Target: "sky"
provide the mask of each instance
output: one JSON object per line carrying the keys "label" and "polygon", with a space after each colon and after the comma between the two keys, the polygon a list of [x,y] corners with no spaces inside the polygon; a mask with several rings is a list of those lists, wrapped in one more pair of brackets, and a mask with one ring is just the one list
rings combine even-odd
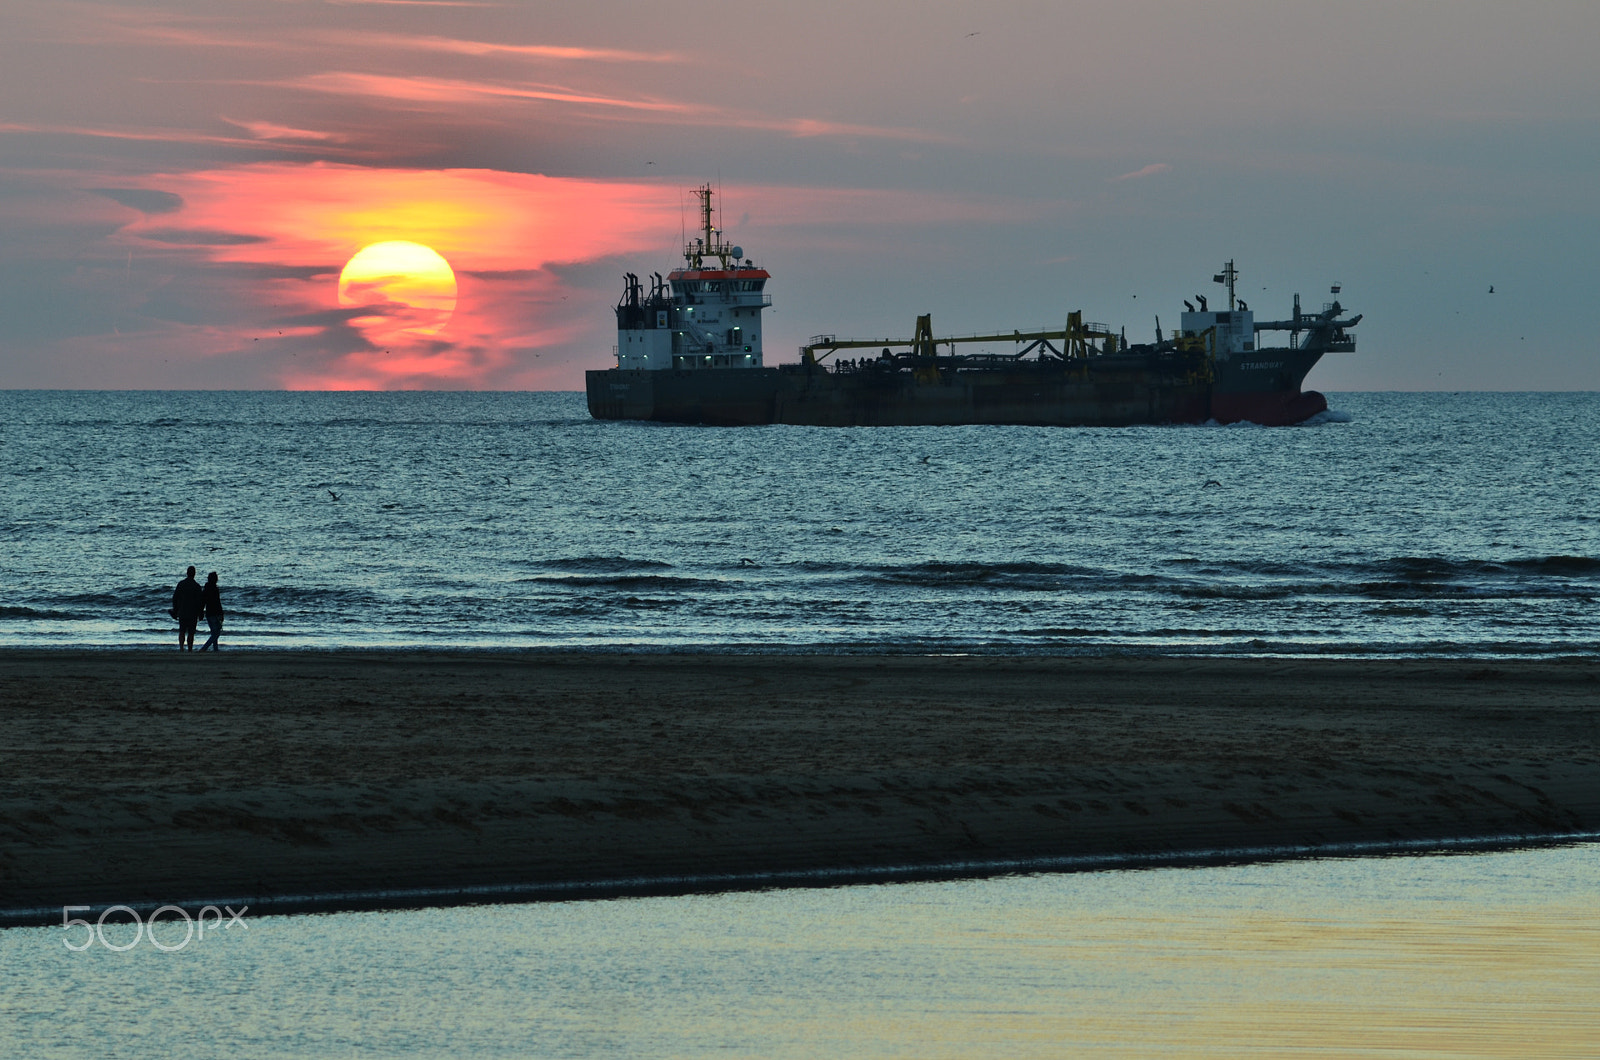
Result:
{"label": "sky", "polygon": [[[1529,0],[1177,0],[840,2],[504,3],[463,0],[4,0],[0,5],[0,388],[309,389],[582,389],[584,369],[611,366],[622,275],[674,268],[697,184],[714,184],[725,234],[771,272],[766,361],[789,361],[808,336],[910,337],[916,315],[932,312],[936,334],[1058,326],[1073,309],[1146,342],[1197,294],[1220,295],[1210,277],[1231,258],[1257,317],[1287,316],[1294,292],[1318,309],[1337,281],[1345,307],[1364,314],[1356,353],[1327,356],[1305,384],[1320,390],[1600,390],[1600,340],[1588,312],[1599,289],[1600,3]],[[389,240],[422,243],[455,270],[454,307],[442,327],[404,328],[382,318],[399,304],[341,301],[340,271],[364,247]]]}

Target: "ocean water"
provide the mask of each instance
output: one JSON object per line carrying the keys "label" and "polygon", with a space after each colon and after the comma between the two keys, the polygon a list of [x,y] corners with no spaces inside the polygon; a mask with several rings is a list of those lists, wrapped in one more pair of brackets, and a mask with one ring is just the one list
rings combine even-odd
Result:
{"label": "ocean water", "polygon": [[230,647],[442,646],[622,649],[1505,655],[1592,652],[1600,647],[1600,394],[1340,394],[1317,424],[1299,427],[724,429],[591,421],[581,395],[566,393],[162,393],[0,392],[0,645],[123,646],[168,643],[176,628],[165,612],[185,565],[220,572]]}
{"label": "ocean water", "polygon": [[1599,846],[1476,855],[1291,862],[1230,867],[1110,872],[812,890],[289,917],[253,917],[190,942],[176,913],[157,927],[158,950],[119,913],[108,919],[102,944],[78,926],[0,930],[0,1052],[38,1060],[423,1058],[912,1057],[1261,1057],[1594,1058],[1600,1037]]}

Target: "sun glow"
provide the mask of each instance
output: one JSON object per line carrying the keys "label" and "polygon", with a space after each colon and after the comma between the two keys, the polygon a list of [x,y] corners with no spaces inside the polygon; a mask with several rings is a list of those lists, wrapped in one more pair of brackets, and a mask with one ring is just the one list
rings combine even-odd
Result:
{"label": "sun glow", "polygon": [[352,317],[351,322],[374,340],[403,336],[429,336],[438,333],[450,319],[457,302],[457,279],[448,262],[438,252],[420,243],[396,240],[370,244],[352,256],[342,269],[337,287],[340,305],[347,308],[370,308],[373,312]]}

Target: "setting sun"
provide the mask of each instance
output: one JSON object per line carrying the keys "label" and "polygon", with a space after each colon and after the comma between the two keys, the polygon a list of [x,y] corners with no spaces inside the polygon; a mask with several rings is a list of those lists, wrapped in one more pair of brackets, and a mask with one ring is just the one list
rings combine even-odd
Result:
{"label": "setting sun", "polygon": [[449,320],[457,303],[457,279],[448,262],[432,248],[411,241],[386,241],[368,245],[350,258],[341,271],[338,287],[339,303],[346,308],[373,307],[373,314],[354,317],[351,322],[374,338],[398,334],[435,335]]}

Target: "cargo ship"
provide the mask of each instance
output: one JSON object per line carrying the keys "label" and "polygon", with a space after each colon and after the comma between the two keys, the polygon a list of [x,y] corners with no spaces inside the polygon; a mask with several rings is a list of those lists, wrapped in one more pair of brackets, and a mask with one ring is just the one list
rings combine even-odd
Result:
{"label": "cargo ship", "polygon": [[[930,316],[919,316],[911,338],[841,339],[833,335],[814,335],[794,363],[766,365],[762,342],[762,311],[770,305],[769,276],[714,226],[710,185],[699,187],[701,234],[683,247],[684,267],[651,277],[648,293],[638,275],[628,273],[617,309],[616,367],[586,372],[587,402],[593,418],[717,425],[789,424],[819,426],[997,425],[1104,426],[1251,422],[1271,427],[1301,423],[1328,408],[1323,394],[1300,390],[1304,379],[1325,353],[1354,351],[1357,316],[1346,319],[1337,297],[1318,312],[1302,312],[1297,293],[1291,317],[1261,322],[1236,293],[1237,272],[1231,260],[1212,279],[1227,289],[1227,309],[1210,310],[1205,295],[1185,304],[1177,329],[1165,337],[1157,317],[1155,343],[1128,344],[1126,335],[1070,312],[1061,327],[935,337]],[[1288,333],[1284,345],[1262,345],[1262,335]],[[960,346],[986,346],[985,352],[960,353]]]}

